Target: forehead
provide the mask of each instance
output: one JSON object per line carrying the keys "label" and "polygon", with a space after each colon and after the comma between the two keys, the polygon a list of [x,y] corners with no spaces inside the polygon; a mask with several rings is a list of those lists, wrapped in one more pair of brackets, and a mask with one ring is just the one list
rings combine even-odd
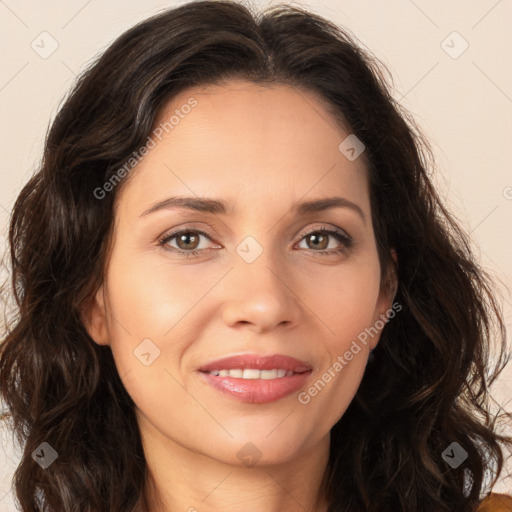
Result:
{"label": "forehead", "polygon": [[241,80],[233,80],[222,84],[189,88],[178,94],[161,109],[153,127],[153,134],[159,130],[159,137],[153,137],[156,144],[140,161],[124,192],[130,200],[141,206],[166,195],[222,196],[229,202],[237,198],[248,207],[250,202],[255,207],[286,199],[287,203],[339,193],[361,203],[362,208],[368,208],[367,177],[364,155],[354,161],[348,160],[338,147],[351,131],[331,114],[326,101],[313,92],[282,84],[264,86]]}

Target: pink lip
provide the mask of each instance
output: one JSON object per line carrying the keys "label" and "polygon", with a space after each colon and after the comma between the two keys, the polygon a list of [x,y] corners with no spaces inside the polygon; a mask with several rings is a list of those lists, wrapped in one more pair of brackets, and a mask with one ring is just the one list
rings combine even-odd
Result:
{"label": "pink lip", "polygon": [[305,362],[288,356],[280,355],[265,356],[254,354],[244,354],[220,359],[212,362],[199,368],[200,371],[211,371],[225,369],[243,369],[252,368],[262,370],[268,370],[278,368],[289,370],[299,373],[311,370],[312,366]]}
{"label": "pink lip", "polygon": [[[217,360],[199,368],[201,377],[210,385],[224,394],[243,402],[252,403],[269,403],[280,399],[293,393],[304,386],[312,371],[312,367],[307,363],[291,357],[280,355],[269,356],[247,355],[239,355]],[[245,369],[252,368],[261,370],[282,369],[294,371],[294,375],[271,379],[245,379],[230,377],[222,377],[213,375],[206,372],[225,369]]]}

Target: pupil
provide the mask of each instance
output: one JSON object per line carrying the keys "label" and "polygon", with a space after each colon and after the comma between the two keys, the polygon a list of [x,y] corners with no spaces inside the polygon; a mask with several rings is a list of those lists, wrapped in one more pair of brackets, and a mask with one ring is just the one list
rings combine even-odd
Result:
{"label": "pupil", "polygon": [[[318,240],[323,238],[325,242],[326,239],[327,238],[323,235],[321,235],[313,234],[312,236],[311,234],[311,239],[313,239],[314,240],[317,247],[318,247],[318,243],[317,245]],[[323,247],[320,248],[324,248],[325,244],[325,243],[321,246]]]}
{"label": "pupil", "polygon": [[[185,248],[189,248],[191,247],[187,247],[189,242],[187,244],[187,240],[191,238],[196,238],[197,240],[197,236],[193,234],[188,233],[186,234],[182,234],[179,238],[180,243],[184,242]],[[194,246],[193,248],[195,248]]]}

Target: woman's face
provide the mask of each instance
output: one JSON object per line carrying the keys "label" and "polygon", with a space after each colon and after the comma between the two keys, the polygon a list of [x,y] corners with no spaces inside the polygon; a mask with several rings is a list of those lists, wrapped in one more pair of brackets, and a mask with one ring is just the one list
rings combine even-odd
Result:
{"label": "woman's face", "polygon": [[[349,149],[352,138],[339,147],[350,133],[341,129],[315,94],[282,85],[266,88],[244,81],[234,81],[222,86],[189,89],[173,99],[159,115],[149,149],[119,195],[113,251],[104,282],[86,323],[96,342],[110,345],[123,384],[135,403],[144,442],[158,444],[163,451],[183,449],[231,464],[245,464],[251,457],[261,464],[290,461],[327,440],[329,431],[352,401],[362,378],[370,349],[377,345],[378,335],[366,337],[367,345],[360,341],[390,307],[392,297],[380,288],[381,272],[371,219],[367,173],[362,158]],[[327,208],[313,202],[338,197],[338,204]],[[242,356],[231,363],[215,361],[233,356]],[[192,198],[176,207],[175,198]],[[283,358],[264,360],[277,354]]]}

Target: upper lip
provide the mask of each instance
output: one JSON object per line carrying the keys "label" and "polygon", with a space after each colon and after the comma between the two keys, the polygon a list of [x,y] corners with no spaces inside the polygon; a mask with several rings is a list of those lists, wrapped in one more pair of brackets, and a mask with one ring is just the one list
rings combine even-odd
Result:
{"label": "upper lip", "polygon": [[212,371],[226,369],[257,369],[261,370],[282,369],[294,371],[296,373],[303,373],[312,370],[312,366],[306,362],[297,359],[289,356],[278,354],[269,356],[253,354],[241,354],[218,359],[200,367],[199,371],[207,372]]}

